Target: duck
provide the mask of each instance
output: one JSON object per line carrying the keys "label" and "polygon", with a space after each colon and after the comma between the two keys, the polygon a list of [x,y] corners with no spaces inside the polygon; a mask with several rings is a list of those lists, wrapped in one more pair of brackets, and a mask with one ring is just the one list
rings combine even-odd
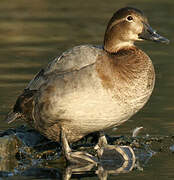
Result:
{"label": "duck", "polygon": [[84,45],[76,46],[64,52],[48,64],[45,68],[41,69],[29,83],[17,99],[13,109],[7,114],[6,121],[10,123],[18,119],[22,119],[49,139],[57,142],[61,142],[61,137],[62,130],[65,135],[68,143],[72,143],[93,132],[98,132],[119,126],[126,121],[141,109],[149,99],[154,88],[155,80],[155,73],[153,63],[148,55],[135,45],[135,41],[143,41],[147,40],[155,42],[169,43],[168,39],[160,35],[150,26],[146,17],[142,11],[136,8],[130,7],[125,7],[116,11],[110,19],[105,32],[104,37],[103,45]]}

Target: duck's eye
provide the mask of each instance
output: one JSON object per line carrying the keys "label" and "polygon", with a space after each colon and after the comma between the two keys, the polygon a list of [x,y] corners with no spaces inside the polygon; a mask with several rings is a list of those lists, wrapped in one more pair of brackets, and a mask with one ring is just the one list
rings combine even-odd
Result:
{"label": "duck's eye", "polygon": [[129,15],[127,18],[127,21],[131,22],[133,19],[133,17]]}

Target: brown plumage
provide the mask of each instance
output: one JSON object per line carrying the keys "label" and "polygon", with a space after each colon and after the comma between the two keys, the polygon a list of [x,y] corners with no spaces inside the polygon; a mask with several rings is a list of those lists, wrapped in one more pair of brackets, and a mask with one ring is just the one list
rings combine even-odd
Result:
{"label": "brown plumage", "polygon": [[48,138],[56,141],[60,141],[60,131],[63,129],[69,142],[73,142],[92,132],[104,130],[119,125],[127,120],[134,114],[143,107],[148,100],[153,90],[155,79],[155,74],[153,65],[149,57],[141,50],[134,45],[134,41],[150,40],[158,42],[164,42],[168,43],[168,40],[156,33],[148,24],[147,19],[141,11],[134,8],[127,7],[121,9],[115,13],[109,22],[105,34],[103,47],[99,47],[90,45],[84,45],[73,48],[51,62],[46,68],[42,69],[30,83],[17,100],[13,110],[6,119],[12,121],[18,118],[23,117],[30,124]]}

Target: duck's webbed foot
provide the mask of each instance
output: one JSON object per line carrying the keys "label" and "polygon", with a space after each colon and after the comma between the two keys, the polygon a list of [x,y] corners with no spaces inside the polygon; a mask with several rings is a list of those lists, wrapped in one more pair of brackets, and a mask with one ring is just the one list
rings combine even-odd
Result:
{"label": "duck's webbed foot", "polygon": [[67,140],[66,135],[63,129],[61,131],[61,138],[63,149],[63,150],[65,154],[66,159],[71,163],[78,164],[88,164],[90,163],[97,164],[98,160],[98,158],[86,152],[81,151],[77,151],[73,152],[70,147]]}
{"label": "duck's webbed foot", "polygon": [[123,146],[113,145],[109,145],[105,136],[103,132],[101,132],[100,135],[100,137],[96,146],[95,147],[95,148],[97,151],[98,158],[101,164],[107,164],[108,162],[111,164],[124,165],[122,168],[122,170],[127,168],[127,171],[129,168],[129,172],[134,166],[135,162],[135,155],[133,149],[129,146]]}

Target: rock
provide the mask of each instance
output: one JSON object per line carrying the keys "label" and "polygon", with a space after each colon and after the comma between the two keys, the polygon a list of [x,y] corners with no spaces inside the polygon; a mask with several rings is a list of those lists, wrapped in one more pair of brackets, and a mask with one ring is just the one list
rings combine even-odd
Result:
{"label": "rock", "polygon": [[16,154],[18,150],[19,141],[17,139],[15,135],[5,135],[7,136],[0,137],[0,170],[3,171],[8,171],[13,170],[17,163],[17,161],[15,157]]}

